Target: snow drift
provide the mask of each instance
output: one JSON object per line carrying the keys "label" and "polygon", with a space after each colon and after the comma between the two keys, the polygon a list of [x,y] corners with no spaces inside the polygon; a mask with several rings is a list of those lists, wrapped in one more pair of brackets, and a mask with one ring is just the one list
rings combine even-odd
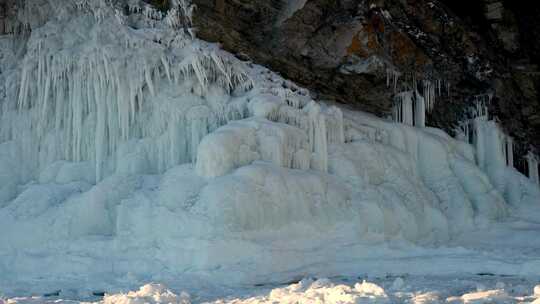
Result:
{"label": "snow drift", "polygon": [[[28,25],[32,32],[0,36],[1,85],[0,104],[0,216],[3,225],[0,235],[0,280],[29,281],[43,276],[51,280],[69,280],[84,272],[90,278],[134,277],[140,279],[156,276],[162,279],[180,275],[235,284],[251,283],[273,273],[295,275],[295,262],[306,252],[319,252],[330,270],[332,260],[348,253],[335,252],[332,258],[317,244],[355,244],[378,237],[401,239],[424,244],[439,244],[473,228],[506,218],[511,207],[540,202],[539,187],[507,165],[499,129],[493,122],[477,120],[478,139],[475,146],[450,137],[441,130],[400,124],[313,100],[305,90],[262,67],[239,60],[214,45],[195,39],[189,22],[192,7],[182,0],[166,16],[135,1],[129,1],[129,11],[104,1],[58,1],[57,7],[38,0],[26,2],[28,12],[40,4],[48,15],[41,24]],[[49,265],[37,275],[34,269]]]}

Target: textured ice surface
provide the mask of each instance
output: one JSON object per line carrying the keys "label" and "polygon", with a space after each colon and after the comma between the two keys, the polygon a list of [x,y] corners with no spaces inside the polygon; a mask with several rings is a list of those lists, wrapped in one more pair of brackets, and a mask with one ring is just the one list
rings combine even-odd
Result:
{"label": "textured ice surface", "polygon": [[[0,35],[1,85],[0,106],[0,281],[8,292],[35,282],[28,290],[39,290],[45,285],[68,282],[82,286],[91,281],[94,286],[126,286],[151,281],[171,281],[183,276],[192,285],[213,283],[234,286],[287,280],[312,273],[331,275],[357,272],[365,266],[357,261],[379,255],[399,255],[399,250],[385,248],[385,241],[410,242],[423,245],[443,245],[478,228],[488,227],[508,218],[515,210],[540,202],[540,187],[507,165],[502,133],[495,123],[478,118],[474,125],[477,135],[474,146],[452,138],[439,129],[412,127],[412,111],[404,113],[404,125],[312,100],[308,92],[260,66],[240,61],[214,45],[193,38],[189,23],[189,6],[182,1],[167,17],[133,0],[125,13],[121,5],[111,9],[105,1],[64,2],[55,9],[43,1],[30,1],[43,6],[44,21],[30,25],[30,35]],[[370,272],[400,265],[371,263]],[[539,269],[533,262],[529,268],[515,269],[512,274]],[[433,270],[418,268],[419,273]]]}
{"label": "textured ice surface", "polygon": [[[180,292],[176,294],[163,285],[153,283],[142,286],[138,290],[125,293],[107,294],[100,300],[89,300],[80,303],[109,304],[192,304],[196,303],[219,304],[312,304],[316,303],[327,304],[372,304],[411,303],[415,304],[442,303],[468,304],[475,303],[505,304],[512,303],[538,303],[540,298],[535,292],[540,286],[534,287],[534,292],[530,283],[517,280],[511,280],[501,281],[497,278],[490,280],[475,278],[462,278],[444,281],[431,278],[401,277],[390,277],[385,279],[375,279],[376,283],[365,281],[352,281],[344,278],[340,279],[315,279],[307,278],[290,285],[271,289],[263,288],[249,295],[240,295],[204,300],[196,297],[190,297],[186,292]],[[76,304],[80,301],[61,300],[60,296],[53,295],[46,297],[20,297],[7,300],[8,304],[30,304],[39,303]]]}

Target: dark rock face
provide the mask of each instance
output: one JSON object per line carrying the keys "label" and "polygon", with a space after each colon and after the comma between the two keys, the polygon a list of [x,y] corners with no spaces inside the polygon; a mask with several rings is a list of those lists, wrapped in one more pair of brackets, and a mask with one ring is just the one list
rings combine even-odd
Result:
{"label": "dark rock face", "polygon": [[438,106],[428,119],[428,124],[441,127],[451,132],[471,102],[471,96],[492,92],[495,96],[490,111],[500,119],[506,130],[524,144],[523,150],[531,143],[540,149],[540,107],[538,93],[540,78],[535,64],[539,61],[540,39],[540,12],[521,1],[481,0],[460,1],[394,0],[192,0],[198,7],[194,22],[200,38],[221,43],[224,48],[240,57],[262,64],[309,88],[318,94],[317,98],[337,101],[383,116],[390,112],[394,90],[387,87],[387,71],[399,71],[401,75],[398,84],[398,89],[410,89],[415,79],[436,81],[441,80],[451,85],[450,96],[443,94],[438,99]]}

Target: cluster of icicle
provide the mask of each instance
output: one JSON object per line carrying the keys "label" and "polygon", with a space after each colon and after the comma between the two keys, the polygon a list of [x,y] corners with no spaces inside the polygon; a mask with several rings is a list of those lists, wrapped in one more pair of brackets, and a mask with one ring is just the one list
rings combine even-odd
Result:
{"label": "cluster of icicle", "polygon": [[[173,8],[165,15],[137,1],[128,1],[128,17],[109,1],[78,0],[73,3],[61,1],[71,14],[78,14],[80,18],[70,18],[68,22],[82,22],[101,39],[93,42],[91,37],[84,37],[69,51],[48,36],[53,33],[66,40],[58,25],[46,24],[32,33],[20,72],[20,82],[15,88],[17,98],[4,100],[0,112],[0,142],[16,141],[34,176],[58,160],[92,163],[95,167],[95,180],[99,181],[118,171],[126,155],[145,159],[134,166],[145,166],[141,170],[147,173],[161,173],[178,164],[196,162],[198,167],[209,160],[198,161],[200,144],[206,136],[233,121],[261,117],[276,125],[257,129],[261,134],[255,151],[247,151],[246,160],[267,160],[283,167],[328,171],[328,143],[343,143],[345,139],[342,111],[335,107],[321,106],[311,99],[308,92],[264,69],[249,67],[213,45],[194,39],[191,27],[192,5],[183,0],[173,1]],[[128,26],[135,17],[138,25],[145,24],[139,31]],[[197,171],[202,175],[215,176],[216,172]]]}
{"label": "cluster of icicle", "polygon": [[[426,127],[426,114],[433,110],[436,102],[436,97],[443,94],[442,90],[443,84],[443,80],[435,80],[434,82],[427,80],[421,81],[422,93],[418,90],[418,83],[414,78],[413,83],[413,89],[397,93],[397,84],[399,76],[396,72],[392,73],[387,72],[387,85],[390,86],[391,82],[390,80],[393,79],[394,90],[395,94],[393,111],[392,115],[394,121],[413,126],[422,127]],[[449,86],[447,82],[447,94],[450,95]]]}
{"label": "cluster of icicle", "polygon": [[[114,28],[107,45],[99,45],[78,51],[59,50],[44,37],[29,40],[21,74],[17,100],[6,100],[2,105],[0,142],[13,140],[21,143],[23,153],[28,161],[33,163],[36,171],[57,160],[79,161],[94,161],[96,168],[96,180],[101,180],[106,174],[106,162],[118,149],[121,143],[132,139],[169,137],[168,145],[158,152],[164,155],[155,170],[159,171],[190,159],[189,155],[196,155],[192,147],[184,148],[188,152],[170,156],[176,143],[172,138],[172,129],[185,128],[197,143],[210,127],[208,109],[191,109],[187,113],[162,110],[153,99],[157,94],[155,86],[165,79],[171,84],[179,86],[193,82],[192,89],[198,92],[206,92],[210,86],[217,86],[227,93],[237,90],[247,90],[252,87],[252,82],[242,64],[216,47],[196,41],[181,31],[176,31],[165,25],[177,26],[183,22],[173,21],[173,17],[163,17],[161,29],[133,34],[133,30],[119,24],[118,11],[113,9],[104,9],[102,5],[111,5],[104,1],[79,0],[74,3],[59,1],[75,13],[95,17],[96,23],[94,30],[105,36]],[[177,1],[177,5],[168,14],[184,11],[176,16],[190,16],[193,8],[183,1]],[[227,122],[215,118],[213,129]],[[144,20],[160,16],[151,14],[142,16]]]}
{"label": "cluster of icicle", "polygon": [[[309,156],[313,158],[310,162],[308,159],[305,163],[311,163],[311,168],[322,171],[327,171],[328,167],[328,144],[341,144],[345,142],[344,121],[342,110],[334,106],[324,108],[311,99],[306,91],[298,89],[293,93],[290,89],[276,88],[271,88],[270,91],[283,91],[278,95],[282,96],[283,102],[279,103],[267,116],[269,120],[294,126],[306,132],[309,146],[307,150]],[[292,85],[289,82],[288,86]]]}
{"label": "cluster of icicle", "polygon": [[[435,106],[437,96],[442,96],[444,86],[449,97],[450,94],[450,84],[440,80],[433,81],[425,80],[421,82],[422,94],[418,89],[418,82],[413,78],[413,89],[397,92],[398,81],[401,74],[391,69],[387,69],[387,87],[393,86],[395,95],[393,111],[392,116],[394,121],[413,126],[422,127],[426,127],[426,114],[432,111]],[[479,166],[484,169],[487,165],[483,158],[485,147],[484,148],[483,129],[490,119],[488,110],[493,96],[492,94],[481,94],[474,97],[472,106],[468,109],[467,114],[468,118],[460,123],[456,133],[458,137],[467,142],[475,145],[477,150],[477,158]],[[496,122],[494,122],[495,127],[499,130],[498,134],[501,152],[505,159],[506,165],[512,168],[514,167],[514,141],[512,137],[504,133]],[[528,164],[529,178],[538,185],[540,181],[538,170],[538,156],[530,151],[526,157]]]}
{"label": "cluster of icicle", "polygon": [[[484,141],[485,133],[485,127],[487,122],[491,122],[493,127],[497,129],[498,142],[500,143],[500,147],[495,147],[495,149],[500,149],[501,153],[504,156],[507,167],[514,168],[514,139],[509,135],[504,132],[497,122],[496,118],[490,119],[489,108],[492,101],[493,95],[492,93],[476,95],[472,99],[473,103],[466,113],[467,117],[464,121],[460,122],[458,129],[456,131],[458,138],[471,144],[475,145],[477,153],[477,160],[481,168],[486,168],[486,161],[483,157],[485,150],[494,147],[485,147]],[[536,184],[540,184],[538,169],[538,156],[530,150],[526,158],[528,165],[529,178]]]}
{"label": "cluster of icicle", "polygon": [[494,95],[490,93],[488,94],[482,94],[474,96],[472,100],[472,106],[469,107],[466,112],[467,118],[458,124],[459,126],[456,132],[461,139],[469,143],[473,143],[473,136],[474,124],[475,120],[489,121],[489,106]]}
{"label": "cluster of icicle", "polygon": [[[344,143],[345,137],[343,113],[340,109],[334,106],[327,107],[322,106],[311,99],[308,92],[266,70],[257,75],[257,94],[249,99],[248,110],[251,119],[226,126],[206,138],[201,145],[197,159],[197,171],[199,175],[212,177],[219,176],[229,173],[231,169],[250,163],[255,160],[269,161],[278,166],[296,169],[312,169],[326,172],[328,168],[328,145]],[[232,142],[237,144],[232,145],[226,144]],[[217,156],[215,151],[220,151]]]}
{"label": "cluster of icicle", "polygon": [[386,82],[387,88],[388,88],[392,87],[395,94],[397,92],[399,79],[401,77],[401,73],[397,70],[394,68],[388,67],[386,70]]}

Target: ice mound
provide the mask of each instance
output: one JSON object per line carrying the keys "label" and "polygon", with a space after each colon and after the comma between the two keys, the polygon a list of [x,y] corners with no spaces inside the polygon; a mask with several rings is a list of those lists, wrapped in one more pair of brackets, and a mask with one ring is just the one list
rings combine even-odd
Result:
{"label": "ice mound", "polygon": [[391,303],[383,288],[375,284],[367,282],[359,283],[352,287],[345,285],[335,284],[326,279],[313,280],[305,279],[298,283],[284,288],[273,289],[267,296],[263,296],[246,299],[240,299],[228,301],[217,301],[214,303],[231,303],[244,304],[255,303],[264,304],[268,303],[297,304],[310,304],[314,303],[337,304],[355,304],[359,303],[374,304],[386,304]]}
{"label": "ice mound", "polygon": [[452,297],[446,300],[449,303],[478,304],[483,303],[491,303],[496,304],[511,303],[516,300],[511,297],[503,290],[490,290],[488,291],[482,291],[471,293],[466,294],[460,297]]}
{"label": "ice mound", "polygon": [[143,286],[137,291],[131,291],[125,294],[106,295],[101,303],[106,304],[137,304],[141,303],[148,304],[191,304],[190,297],[187,293],[182,293],[178,295],[167,289],[164,285],[158,284],[148,284]]}

